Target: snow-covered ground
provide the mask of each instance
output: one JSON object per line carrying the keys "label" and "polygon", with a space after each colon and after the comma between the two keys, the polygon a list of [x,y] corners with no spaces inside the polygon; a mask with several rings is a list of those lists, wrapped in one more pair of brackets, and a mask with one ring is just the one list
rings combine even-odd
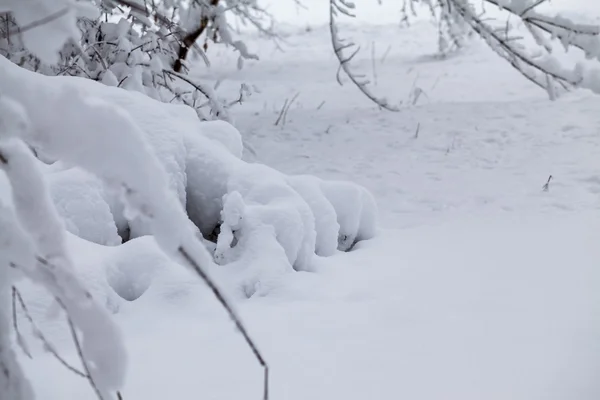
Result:
{"label": "snow-covered ground", "polygon": [[[260,161],[288,173],[352,180],[369,188],[378,202],[382,229],[377,238],[360,244],[354,251],[319,260],[317,271],[286,274],[272,284],[266,295],[237,302],[240,312],[270,363],[272,399],[531,400],[594,400],[600,397],[600,267],[600,163],[600,99],[587,93],[573,93],[554,103],[477,41],[459,54],[444,60],[435,59],[435,30],[426,22],[416,22],[412,28],[401,28],[385,18],[348,26],[345,32],[365,44],[359,62],[363,69],[376,77],[376,88],[395,101],[408,101],[415,88],[424,91],[415,105],[393,114],[374,108],[349,84],[340,88],[335,81],[337,66],[330,49],[328,32],[318,17],[308,31],[304,20],[294,21],[289,12],[285,52],[277,51],[271,43],[256,39],[250,43],[263,59],[237,72],[226,62],[216,62],[210,74],[224,77],[223,88],[234,93],[241,82],[251,83],[261,89],[233,114],[247,144],[245,159]],[[124,306],[115,317],[123,330],[130,363],[123,399],[258,399],[261,395],[261,371],[231,323],[199,282],[184,274],[157,279],[157,289]],[[85,381],[64,370],[51,356],[37,355],[33,360],[21,359],[41,400],[95,399]],[[297,95],[284,123],[274,126],[283,103]],[[541,189],[552,174],[548,192]]]}

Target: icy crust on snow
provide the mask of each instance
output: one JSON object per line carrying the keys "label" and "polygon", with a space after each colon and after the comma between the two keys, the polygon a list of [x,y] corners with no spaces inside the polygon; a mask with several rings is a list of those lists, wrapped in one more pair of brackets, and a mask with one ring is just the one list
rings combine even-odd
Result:
{"label": "icy crust on snow", "polygon": [[[187,212],[187,226],[178,230],[194,229],[215,243],[213,256],[217,262],[237,272],[239,287],[248,296],[258,292],[265,293],[271,281],[280,273],[293,270],[312,270],[314,256],[331,256],[338,250],[348,251],[356,241],[368,239],[375,235],[376,212],[375,202],[364,188],[347,182],[327,182],[309,176],[287,176],[264,165],[247,163],[241,160],[243,149],[241,134],[231,125],[223,121],[201,122],[193,110],[185,106],[160,103],[141,94],[110,87],[85,79],[65,77],[44,77],[19,68],[0,57],[0,86],[27,109],[36,110],[26,142],[44,159],[59,159],[55,164],[43,166],[52,199],[67,230],[82,239],[101,245],[137,249],[134,244],[120,244],[122,239],[131,240],[156,232],[143,210],[148,206],[163,204],[168,208],[175,207],[165,196],[149,191],[151,187],[160,187],[163,179]],[[142,274],[140,264],[152,266],[154,262],[139,251],[114,255],[91,281],[102,280],[97,291],[112,290],[124,299],[133,300],[143,295],[152,281],[152,267]],[[112,131],[101,137],[76,134],[88,124],[105,126],[100,121],[111,121]],[[43,135],[45,125],[67,129],[68,124],[72,129],[51,141]],[[76,109],[67,114],[78,121],[61,122],[57,117],[57,104]],[[168,248],[186,242],[184,233],[169,236],[161,238]],[[174,223],[160,209],[161,226],[169,227],[169,232],[178,232]],[[148,145],[164,171],[141,156]],[[101,140],[118,143],[121,149],[109,151]],[[137,211],[123,206],[123,196],[137,204]],[[108,183],[134,188],[133,194],[127,194]],[[69,155],[60,152],[68,143],[76,143]],[[99,179],[82,169],[71,166],[69,162],[99,174]],[[114,293],[104,295],[107,304],[115,303]],[[122,135],[119,130],[136,131],[134,135]],[[132,278],[139,275],[139,282]]]}

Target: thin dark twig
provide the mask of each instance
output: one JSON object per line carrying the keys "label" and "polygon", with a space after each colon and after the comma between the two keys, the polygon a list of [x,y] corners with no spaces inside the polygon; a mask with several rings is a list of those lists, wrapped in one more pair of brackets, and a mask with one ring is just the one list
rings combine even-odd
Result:
{"label": "thin dark twig", "polygon": [[28,358],[32,359],[33,358],[25,343],[25,341],[19,329],[18,325],[18,321],[16,305],[17,301],[16,296],[17,298],[17,290],[13,285],[12,290],[12,308],[13,326],[17,336],[17,342],[22,351],[26,354]]}
{"label": "thin dark twig", "polygon": [[242,335],[245,341],[250,348],[256,359],[263,368],[264,376],[263,400],[268,400],[269,396],[269,367],[254,341],[251,337],[238,315],[217,286],[213,281],[200,266],[194,258],[181,245],[178,250],[178,251],[184,259],[200,277],[210,289],[215,297],[226,311],[238,330]]}
{"label": "thin dark twig", "polygon": [[530,7],[525,8],[520,14],[521,17],[526,16],[527,13],[532,10],[536,8],[548,0],[539,0],[537,1],[529,6]]}
{"label": "thin dark twig", "polygon": [[280,122],[286,109],[288,102],[289,99],[286,99],[281,109],[277,119],[276,120],[274,125],[276,126],[279,125]]}
{"label": "thin dark twig", "polygon": [[[86,374],[82,372],[78,369],[72,366],[58,353],[54,347],[48,340],[39,328],[33,319],[29,312],[25,302],[21,294],[16,287],[12,287],[13,292],[13,296],[17,299],[27,319],[32,326],[35,336],[41,340],[43,344],[45,349],[50,353],[66,368],[75,374],[83,378],[87,378]],[[15,312],[16,315],[16,309]]]}
{"label": "thin dark twig", "polygon": [[551,174],[548,178],[547,182],[544,184],[542,189],[546,192],[549,191],[549,186],[551,181],[553,177]]}
{"label": "thin dark twig", "polygon": [[300,92],[298,92],[289,102],[283,114],[282,125],[283,126],[284,126],[287,120],[287,116],[290,108],[293,103],[298,97],[300,94]]}
{"label": "thin dark twig", "polygon": [[72,338],[77,352],[85,372],[85,376],[90,384],[99,400],[104,400],[103,396],[95,382],[92,376],[88,365],[83,353],[83,350],[74,325],[70,317],[64,304],[60,299],[56,298],[56,299],[65,311],[67,320]]}

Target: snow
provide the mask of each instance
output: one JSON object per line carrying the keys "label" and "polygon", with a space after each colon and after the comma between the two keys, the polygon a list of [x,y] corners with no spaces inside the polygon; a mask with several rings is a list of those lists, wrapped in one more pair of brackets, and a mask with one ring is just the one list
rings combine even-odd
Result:
{"label": "snow", "polygon": [[371,194],[358,185],[342,181],[322,181],[321,187],[325,196],[333,206],[335,210],[338,223],[340,227],[338,241],[338,249],[342,251],[348,251],[355,245],[357,241],[370,239],[374,237],[376,232],[376,227],[377,215],[375,202]]}
{"label": "snow", "polygon": [[[314,216],[310,207],[299,194],[292,189],[283,175],[267,167],[257,164],[250,164],[245,166],[234,175],[228,184],[228,196],[236,192],[238,200],[231,208],[225,208],[224,212],[230,210],[240,215],[231,228],[237,230],[238,240],[242,246],[245,242],[244,238],[255,234],[254,229],[263,225],[269,225],[274,228],[273,237],[283,247],[290,265],[299,270],[309,270],[316,244],[316,237]],[[233,215],[223,215],[224,220],[234,220]],[[248,247],[245,245],[236,251],[243,253]],[[262,229],[258,233],[265,233]]]}
{"label": "snow", "polygon": [[96,178],[82,169],[74,167],[68,169],[47,174],[47,179],[52,200],[68,231],[81,238],[95,243],[111,246],[121,244],[121,239],[118,234],[117,226],[109,205],[108,197],[100,181]]}
{"label": "snow", "polygon": [[205,121],[202,125],[202,134],[221,144],[236,157],[242,159],[243,147],[242,138],[240,133],[235,127],[228,123],[220,120],[213,121]]}
{"label": "snow", "polygon": [[[384,397],[491,399],[594,399],[597,395],[599,312],[597,289],[600,277],[595,261],[600,256],[596,243],[600,221],[596,213],[577,213],[565,216],[515,216],[501,220],[496,217],[455,221],[436,227],[386,232],[343,256],[327,258],[319,273],[284,274],[270,294],[238,303],[238,308],[272,365],[272,397],[292,399],[339,397],[345,398]],[[260,396],[260,373],[230,324],[197,286],[193,293],[170,298],[141,297],[115,316],[124,333],[131,362],[123,395],[148,398],[176,397],[187,398],[191,393],[206,392],[213,399]],[[47,399],[93,398],[84,382],[57,367],[53,360],[36,355],[34,361],[22,360],[28,375]],[[184,291],[194,286],[192,277],[177,286]],[[47,383],[52,381],[70,382],[68,386]]]}
{"label": "snow", "polygon": [[313,176],[303,175],[293,175],[288,177],[288,181],[297,193],[304,199],[311,209],[314,216],[316,239],[315,251],[317,255],[326,257],[335,254],[338,246],[338,238],[340,230],[340,225],[337,220],[338,218],[338,213],[332,202],[326,197],[321,185],[324,183],[319,179]]}
{"label": "snow", "polygon": [[[6,242],[8,255],[13,268],[17,268],[33,281],[44,287],[69,315],[69,323],[75,333],[77,327],[81,332],[81,350],[90,364],[85,368],[88,375],[96,382],[98,392],[102,395],[107,395],[110,391],[120,387],[126,359],[123,350],[120,346],[119,333],[103,308],[98,307],[83,285],[80,277],[76,275],[69,254],[66,249],[66,238],[61,221],[52,204],[44,178],[33,154],[21,139],[13,137],[0,141],[1,167],[11,184],[14,209],[18,222],[8,225],[16,243]],[[20,246],[25,253],[13,255],[14,250]],[[15,264],[25,256],[30,256],[25,264]],[[3,268],[8,268],[11,264],[3,262]],[[31,238],[32,245],[25,248]],[[21,233],[25,229],[27,235]]]}
{"label": "snow", "polygon": [[[116,116],[137,135],[124,149],[88,161],[97,172],[112,173],[106,160],[142,168],[127,175],[128,182],[144,194],[129,200],[139,206],[149,199],[165,206],[163,224],[170,236],[161,238],[172,248],[176,243],[190,244],[193,228],[180,220],[169,220],[182,205],[205,236],[220,231],[216,251],[221,265],[209,265],[210,274],[236,306],[271,367],[271,399],[406,398],[421,400],[567,399],[596,400],[599,395],[600,274],[598,259],[600,173],[597,167],[600,99],[585,92],[572,93],[554,103],[477,41],[459,54],[441,60],[433,57],[437,37],[431,24],[417,21],[409,30],[389,25],[396,16],[368,9],[366,18],[342,32],[365,42],[357,64],[373,76],[374,91],[402,101],[420,88],[423,93],[415,106],[386,114],[369,103],[352,86],[338,87],[335,81],[337,66],[317,7],[308,33],[301,21],[289,27],[285,54],[261,39],[251,37],[249,47],[261,55],[261,62],[247,61],[244,70],[235,71],[234,55],[215,49],[214,72],[198,69],[198,75],[225,79],[221,87],[236,98],[240,82],[251,82],[261,89],[232,112],[237,129],[223,123],[200,123],[193,111],[179,106],[160,106],[140,94],[123,92],[81,80],[68,80],[78,90],[61,94],[64,80],[45,78],[37,100],[52,99],[63,107],[89,107],[98,113],[92,127],[102,126],[113,106],[124,111]],[[74,270],[121,330],[128,361],[123,398],[154,399],[204,397],[211,399],[260,398],[262,377],[250,351],[210,293],[192,272],[176,265],[147,234],[152,228],[140,224],[128,243],[106,247],[123,229],[122,210],[91,179],[72,167],[42,166],[55,202],[72,201],[76,206],[57,208],[73,234],[65,235]],[[61,368],[51,356],[34,347],[32,361],[16,353],[38,397],[51,400],[96,398],[86,381]],[[68,360],[77,360],[63,321],[50,318],[44,296],[20,282],[31,310]],[[283,102],[300,92],[283,126],[274,124]],[[26,88],[35,79],[3,79],[5,70],[0,76],[3,87]],[[131,149],[148,145],[158,162],[149,164]],[[255,151],[257,160],[284,173],[247,161],[241,138]],[[84,187],[80,199],[67,192],[67,184],[80,179]],[[147,191],[158,186],[172,188],[172,198]],[[115,226],[104,225],[107,208],[112,211]],[[552,174],[548,192],[541,188]]]}

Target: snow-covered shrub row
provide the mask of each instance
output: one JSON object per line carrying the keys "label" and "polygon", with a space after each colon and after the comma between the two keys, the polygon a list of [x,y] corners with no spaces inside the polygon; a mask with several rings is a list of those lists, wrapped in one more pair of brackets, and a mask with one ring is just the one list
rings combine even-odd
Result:
{"label": "snow-covered shrub row", "polygon": [[[191,108],[181,105],[161,104],[146,96],[102,85],[92,81],[61,77],[50,78],[23,70],[4,61],[0,61],[3,71],[0,83],[4,88],[20,90],[17,99],[24,103],[33,102],[42,107],[56,103],[56,94],[72,91],[74,96],[95,97],[120,108],[136,123],[166,171],[169,186],[202,236],[216,240],[216,259],[223,264],[243,259],[245,253],[252,251],[246,243],[254,241],[253,236],[266,234],[259,227],[266,225],[273,229],[271,240],[283,248],[288,264],[298,270],[310,270],[313,254],[331,256],[337,249],[348,250],[356,241],[371,238],[375,232],[375,203],[365,189],[347,182],[326,182],[314,177],[289,177],[263,165],[247,163],[241,159],[242,148],[240,132],[224,121],[201,122]],[[121,238],[130,239],[152,233],[144,219],[129,216],[111,192],[95,177],[77,167],[68,166],[64,159],[45,167],[54,202],[69,231],[84,239],[105,245],[119,245]],[[25,139],[45,160],[55,157],[44,146],[45,142],[33,132]],[[56,113],[54,109],[51,114],[37,117],[40,124],[51,124]],[[37,93],[35,99],[29,98],[27,92]],[[112,155],[104,155],[108,161]]]}
{"label": "snow-covered shrub row", "polygon": [[[360,186],[289,177],[264,166],[241,161],[242,145],[238,130],[223,122],[202,123],[192,107],[164,104],[152,99],[157,71],[166,66],[160,63],[162,53],[145,50],[146,42],[136,46],[137,32],[125,21],[113,26],[95,22],[87,32],[107,34],[87,49],[77,47],[80,33],[76,26],[94,21],[96,9],[76,0],[33,1],[7,0],[0,4],[0,14],[6,22],[0,45],[9,55],[20,46],[36,56],[22,60],[56,65],[67,51],[68,57],[81,58],[86,64],[69,63],[66,72],[80,70],[91,79],[45,76],[20,67],[0,56],[0,226],[0,399],[29,400],[32,396],[16,362],[10,335],[10,295],[15,286],[27,290],[27,297],[36,308],[57,310],[78,350],[83,375],[99,398],[112,399],[122,386],[127,359],[118,330],[106,310],[118,311],[120,303],[144,297],[157,273],[177,262],[203,281],[227,312],[267,373],[267,366],[234,309],[212,278],[212,273],[228,271],[235,277],[234,289],[246,296],[265,293],[281,273],[312,268],[315,254],[330,255],[374,234],[375,207],[370,198]],[[163,69],[161,77],[181,80],[206,95],[213,111],[220,108],[208,91],[176,71]],[[73,252],[96,252],[103,264],[85,268],[75,265]],[[214,24],[223,23],[222,13],[205,17]],[[244,57],[249,56],[242,43],[231,43]],[[99,42],[117,49],[103,53]],[[130,92],[113,86],[123,86],[128,79]],[[343,196],[353,200],[349,204],[339,201]],[[106,0],[113,5],[127,0]],[[148,247],[148,235],[152,236],[153,247]],[[132,9],[141,3],[130,2]],[[335,186],[344,187],[343,195]]]}

